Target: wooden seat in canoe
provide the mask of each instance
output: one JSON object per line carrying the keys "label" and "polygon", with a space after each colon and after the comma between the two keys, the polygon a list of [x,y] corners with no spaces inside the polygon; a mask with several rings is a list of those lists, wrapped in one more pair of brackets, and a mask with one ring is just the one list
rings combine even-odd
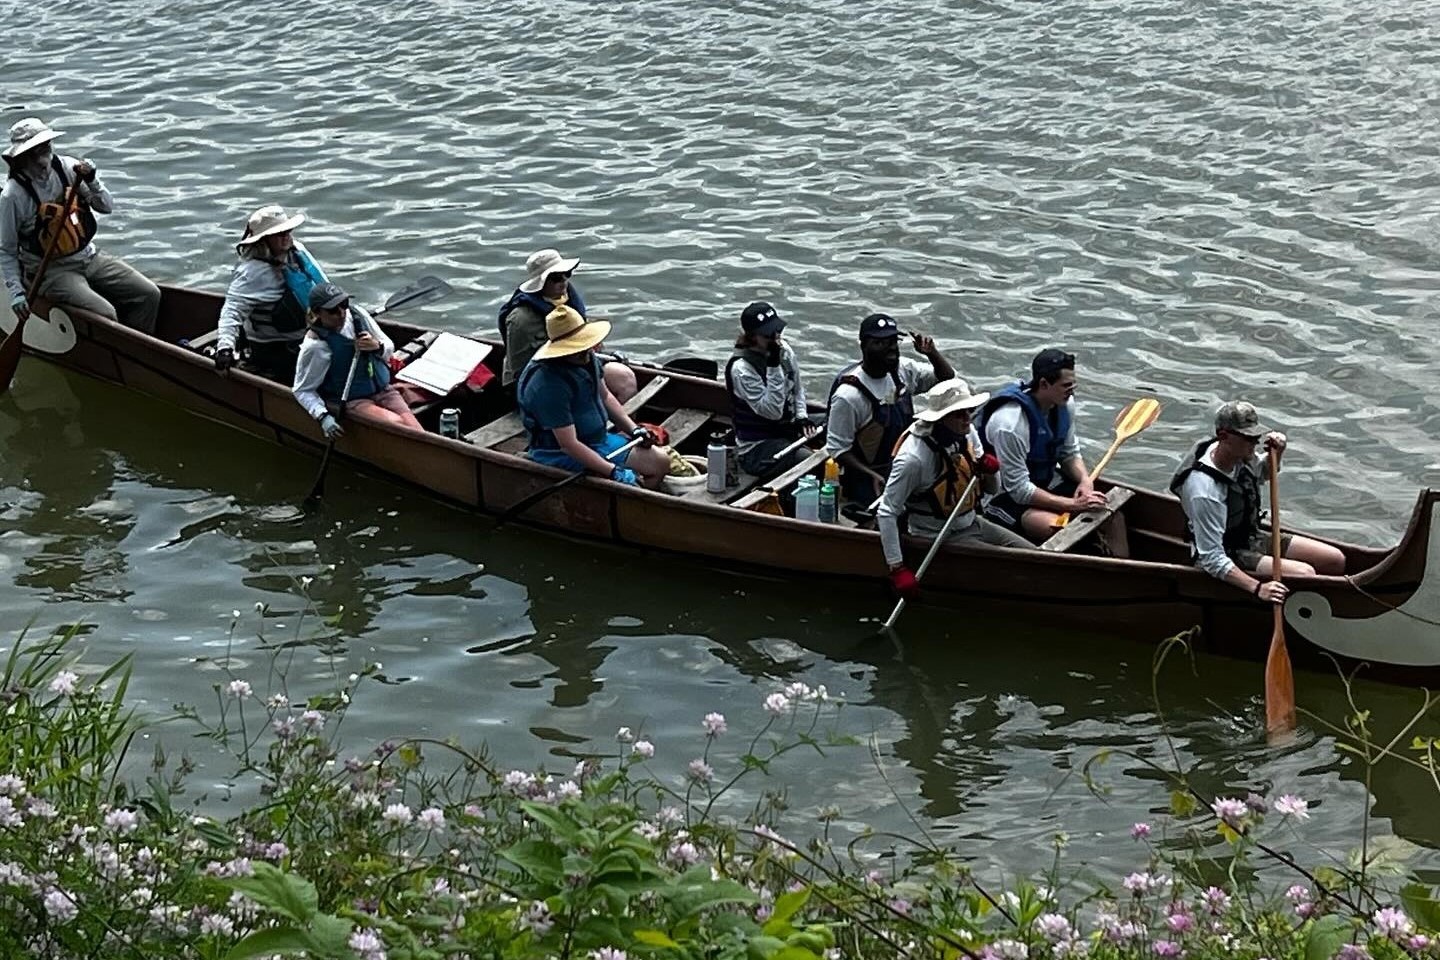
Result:
{"label": "wooden seat in canoe", "polygon": [[1112,487],[1107,493],[1107,506],[1102,510],[1079,513],[1072,516],[1068,524],[1055,533],[1041,545],[1040,549],[1051,552],[1067,552],[1090,536],[1119,511],[1134,495],[1134,491],[1123,487]]}

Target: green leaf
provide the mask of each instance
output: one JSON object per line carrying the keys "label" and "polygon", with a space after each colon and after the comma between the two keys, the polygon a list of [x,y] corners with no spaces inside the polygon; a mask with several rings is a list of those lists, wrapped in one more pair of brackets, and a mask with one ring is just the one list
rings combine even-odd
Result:
{"label": "green leaf", "polygon": [[1175,817],[1182,818],[1187,817],[1195,813],[1198,808],[1198,804],[1193,795],[1186,791],[1176,790],[1170,794],[1170,811]]}
{"label": "green leaf", "polygon": [[501,853],[502,857],[537,880],[550,883],[559,883],[563,878],[563,868],[564,852],[560,847],[547,841],[531,839],[519,842]]}
{"label": "green leaf", "polygon": [[682,946],[660,930],[647,929],[635,930],[632,936],[637,942],[651,946],[677,949]]}
{"label": "green leaf", "polygon": [[232,878],[222,881],[227,886],[243,893],[262,906],[300,924],[307,924],[318,912],[318,895],[314,885],[302,877],[286,873],[268,863],[259,862],[253,864],[253,876]]}
{"label": "green leaf", "polygon": [[348,939],[353,927],[353,922],[328,914],[318,914],[311,923],[308,938],[311,942],[311,951],[318,956],[344,956],[348,950]]}
{"label": "green leaf", "polygon": [[1350,940],[1352,928],[1347,919],[1334,915],[1327,915],[1313,922],[1306,933],[1305,946],[1305,960],[1330,960],[1343,944]]}
{"label": "green leaf", "polygon": [[301,932],[292,927],[279,927],[252,932],[235,944],[225,956],[224,960],[249,960],[253,958],[277,954],[292,955],[305,951],[310,947],[309,941]]}
{"label": "green leaf", "polygon": [[559,840],[575,842],[580,832],[580,828],[570,820],[559,810],[552,806],[525,801],[519,804],[521,808],[529,818],[544,826]]}
{"label": "green leaf", "polygon": [[771,956],[769,960],[820,960],[820,955],[808,949],[793,945],[787,945]]}
{"label": "green leaf", "polygon": [[801,890],[784,893],[776,900],[771,915],[761,928],[765,934],[775,935],[789,932],[790,921],[808,900],[811,894],[811,887],[807,886]]}
{"label": "green leaf", "polygon": [[774,937],[761,935],[751,938],[747,944],[748,956],[754,960],[769,960],[786,947],[784,942]]}
{"label": "green leaf", "polygon": [[1404,885],[1401,891],[1401,896],[1408,913],[1418,921],[1421,926],[1430,931],[1440,931],[1440,901],[1437,897],[1436,892],[1426,885],[1416,882]]}

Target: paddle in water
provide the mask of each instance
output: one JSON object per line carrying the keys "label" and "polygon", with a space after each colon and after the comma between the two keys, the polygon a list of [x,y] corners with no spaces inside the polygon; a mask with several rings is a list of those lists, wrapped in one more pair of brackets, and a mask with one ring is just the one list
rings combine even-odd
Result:
{"label": "paddle in water", "polygon": [[[24,316],[17,317],[16,326],[0,345],[0,394],[5,393],[10,387],[19,364],[25,326],[30,312],[28,308],[33,306],[40,291],[42,282],[59,246],[61,232],[57,221],[56,228],[50,231],[40,264],[30,283],[26,296],[27,309]],[[80,175],[75,175],[63,198],[62,217],[67,219],[71,214],[78,197],[78,190],[81,180]]]}
{"label": "paddle in water", "polygon": [[[1284,603],[1274,603],[1273,608],[1273,628],[1265,670],[1265,698],[1267,734],[1272,737],[1292,732],[1296,724],[1296,714],[1293,673],[1285,639]],[[1268,450],[1269,468],[1272,580],[1280,582],[1282,569],[1282,536],[1279,516],[1279,451],[1274,445]]]}
{"label": "paddle in water", "polygon": [[[588,474],[588,468],[583,468],[566,477],[529,495],[503,512],[496,520],[495,529],[499,528],[537,503],[545,499]],[[636,437],[605,456],[605,460],[612,461],[644,442],[645,437]]]}
{"label": "paddle in water", "polygon": [[[1122,443],[1146,429],[1157,420],[1161,410],[1161,404],[1153,398],[1142,398],[1129,404],[1118,413],[1114,422],[1115,438],[1109,448],[1090,475],[1092,481],[1097,480]],[[1057,517],[1052,526],[1058,529],[1069,524],[1070,516],[1067,512]]]}

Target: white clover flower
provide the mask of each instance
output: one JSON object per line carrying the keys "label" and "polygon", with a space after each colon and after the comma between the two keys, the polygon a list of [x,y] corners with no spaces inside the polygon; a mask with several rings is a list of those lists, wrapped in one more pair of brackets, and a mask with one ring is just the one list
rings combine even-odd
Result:
{"label": "white clover flower", "polygon": [[667,852],[667,856],[671,863],[682,868],[692,866],[700,861],[700,853],[693,843],[687,841],[673,844]]}
{"label": "white clover flower", "polygon": [[315,710],[308,710],[301,714],[301,721],[307,729],[318,731],[324,727],[326,722],[326,717],[322,712]]}
{"label": "white clover flower", "polygon": [[383,942],[378,931],[373,928],[362,928],[352,933],[347,942],[348,946],[363,960],[385,960],[386,956]]}
{"label": "white clover flower", "polygon": [[58,810],[53,804],[46,800],[32,796],[26,802],[26,812],[32,817],[49,820],[58,817]]}
{"label": "white clover flower", "polygon": [[791,706],[789,699],[782,693],[772,693],[764,700],[764,709],[769,713],[775,716],[779,716],[788,712]]}
{"label": "white clover flower", "polygon": [[727,724],[724,715],[717,712],[712,712],[705,715],[702,725],[708,737],[714,737],[726,732],[727,728]]}
{"label": "white clover flower", "polygon": [[75,919],[78,915],[78,907],[71,895],[58,888],[53,888],[43,897],[43,906],[50,919],[59,925],[67,924]]}
{"label": "white clover flower", "polygon": [[579,798],[582,794],[582,789],[579,785],[572,781],[565,781],[559,785],[556,791],[557,795],[560,799],[572,799]]}
{"label": "white clover flower", "polygon": [[22,826],[25,818],[15,809],[14,801],[9,797],[0,797],[0,827],[14,828]]}
{"label": "white clover flower", "polygon": [[1021,941],[1006,938],[994,941],[989,948],[990,953],[1001,960],[1028,960],[1028,946]]}
{"label": "white clover flower", "polygon": [[445,828],[445,818],[443,812],[437,808],[432,807],[424,809],[420,812],[417,819],[420,826],[431,831],[439,831]]}
{"label": "white clover flower", "polygon": [[549,933],[554,924],[554,919],[545,903],[541,901],[533,901],[522,915],[518,916],[518,923],[521,928],[531,930],[538,937],[542,937]]}
{"label": "white clover flower", "polygon": [[1054,943],[1071,938],[1073,930],[1070,921],[1063,915],[1056,913],[1046,913],[1037,918],[1035,922],[1036,929],[1047,939]]}
{"label": "white clover flower", "polygon": [[253,691],[250,682],[240,679],[236,679],[229,682],[226,687],[227,696],[237,699],[244,699],[250,697]]}
{"label": "white clover flower", "polygon": [[105,828],[119,835],[126,835],[134,831],[138,824],[138,817],[135,812],[125,809],[118,809],[107,813],[103,821]]}
{"label": "white clover flower", "polygon": [[634,735],[630,727],[626,726],[622,726],[617,731],[615,737],[618,742],[623,743],[630,743],[634,741]]}
{"label": "white clover flower", "polygon": [[690,778],[700,783],[710,783],[714,778],[714,769],[702,759],[698,758],[691,761],[688,766],[688,774]]}
{"label": "white clover flower", "polygon": [[1221,797],[1212,802],[1211,809],[1218,818],[1231,827],[1235,827],[1239,825],[1249,812],[1249,808],[1243,800]]}
{"label": "white clover flower", "polygon": [[377,809],[381,806],[381,798],[375,793],[367,791],[361,791],[354,794],[350,801],[351,807],[357,810],[362,811]]}
{"label": "white clover flower", "polygon": [[811,695],[811,689],[806,683],[796,681],[786,686],[783,691],[786,697],[793,701],[799,701],[808,699]]}
{"label": "white clover flower", "polygon": [[200,935],[218,935],[226,937],[233,936],[235,929],[233,920],[225,914],[211,914],[204,917],[200,924]]}
{"label": "white clover flower", "polygon": [[502,786],[507,790],[517,795],[527,793],[535,786],[537,782],[534,776],[526,771],[513,770],[506,773],[502,780]]}
{"label": "white clover flower", "polygon": [[1404,911],[1391,907],[1385,907],[1376,911],[1372,918],[1378,933],[1392,940],[1398,940],[1402,937],[1407,937],[1415,932],[1415,926],[1413,922]]}
{"label": "white clover flower", "polygon": [[407,825],[413,820],[414,815],[410,808],[401,802],[387,806],[382,814],[382,818],[402,826]]}
{"label": "white clover flower", "polygon": [[1283,816],[1292,817],[1299,821],[1307,820],[1310,816],[1308,802],[1302,798],[1289,794],[1280,796],[1274,803],[1274,810]]}
{"label": "white clover flower", "polygon": [[625,950],[606,946],[592,951],[588,955],[588,960],[628,960],[628,956]]}
{"label": "white clover flower", "polygon": [[656,813],[655,818],[656,822],[663,826],[673,826],[684,822],[685,816],[683,812],[677,807],[668,805],[663,807]]}
{"label": "white clover flower", "polygon": [[71,696],[75,693],[78,680],[78,675],[72,671],[65,670],[58,673],[52,680],[48,687],[49,692],[65,696]]}
{"label": "white clover flower", "polygon": [[639,740],[634,743],[632,749],[633,754],[644,759],[648,759],[653,758],[655,751],[654,744],[647,740]]}
{"label": "white clover flower", "polygon": [[0,778],[0,796],[12,796],[16,797],[23,796],[27,790],[27,785],[25,780],[15,774],[2,774]]}

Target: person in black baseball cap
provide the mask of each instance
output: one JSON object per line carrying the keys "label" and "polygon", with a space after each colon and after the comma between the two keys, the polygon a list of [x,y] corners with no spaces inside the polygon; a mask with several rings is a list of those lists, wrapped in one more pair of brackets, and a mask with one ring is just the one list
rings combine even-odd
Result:
{"label": "person in black baseball cap", "polygon": [[918,333],[907,333],[915,349],[929,361],[928,368],[909,358],[901,358],[899,340],[902,332],[897,321],[888,314],[875,313],[865,317],[859,326],[860,361],[843,369],[833,381],[829,395],[826,450],[844,468],[840,479],[845,499],[868,507],[884,487],[897,441],[914,419],[914,395],[927,391],[937,383],[955,377],[953,367],[937,349],[931,337]]}
{"label": "person in black baseball cap", "polygon": [[797,449],[776,460],[776,455],[799,437],[815,437],[819,429],[808,419],[806,395],[795,352],[781,335],[787,324],[769,302],[757,301],[743,309],[740,320],[742,330],[725,369],[725,381],[730,400],[740,467],[766,481],[799,463],[807,454]]}
{"label": "person in black baseball cap", "polygon": [[352,304],[349,293],[333,282],[321,282],[312,287],[308,296],[309,328],[300,345],[292,392],[305,411],[319,423],[327,439],[333,440],[344,432],[335,414],[423,430],[397,389],[392,384],[387,362],[393,351],[393,342],[358,304]]}

